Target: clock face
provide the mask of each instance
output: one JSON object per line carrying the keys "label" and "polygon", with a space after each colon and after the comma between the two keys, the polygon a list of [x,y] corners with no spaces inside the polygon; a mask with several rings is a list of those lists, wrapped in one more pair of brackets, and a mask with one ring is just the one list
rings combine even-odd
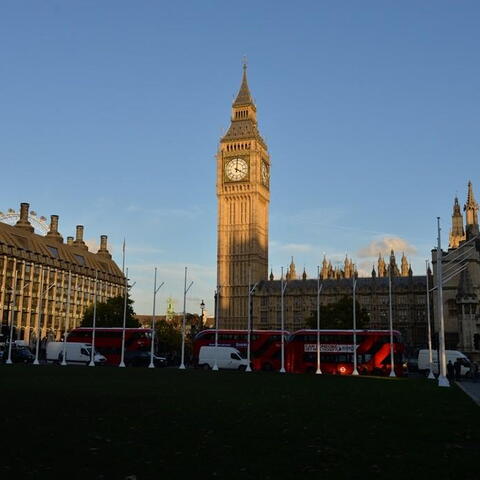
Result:
{"label": "clock face", "polygon": [[270,176],[268,164],[266,162],[262,162],[261,172],[262,182],[264,186],[268,187],[269,185]]}
{"label": "clock face", "polygon": [[248,174],[248,166],[247,162],[243,159],[239,158],[234,158],[227,163],[225,167],[225,171],[227,178],[231,181],[240,181],[246,178]]}

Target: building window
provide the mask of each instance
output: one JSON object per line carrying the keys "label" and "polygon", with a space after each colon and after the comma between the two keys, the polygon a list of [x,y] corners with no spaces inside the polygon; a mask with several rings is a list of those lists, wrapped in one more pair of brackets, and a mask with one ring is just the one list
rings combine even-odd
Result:
{"label": "building window", "polygon": [[85,258],[83,256],[76,254],[74,254],[74,256],[77,261],[80,265],[85,266]]}
{"label": "building window", "polygon": [[58,258],[59,254],[58,253],[58,249],[56,247],[48,246],[47,247],[50,253],[54,258]]}

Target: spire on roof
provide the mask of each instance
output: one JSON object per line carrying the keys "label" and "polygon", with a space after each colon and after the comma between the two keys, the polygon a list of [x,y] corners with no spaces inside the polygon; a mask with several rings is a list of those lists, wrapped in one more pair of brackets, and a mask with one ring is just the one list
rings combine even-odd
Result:
{"label": "spire on roof", "polygon": [[450,231],[449,240],[449,248],[457,248],[461,242],[465,240],[465,233],[463,225],[463,217],[461,211],[459,202],[457,196],[455,196],[452,217],[452,226]]}
{"label": "spire on roof", "polygon": [[243,64],[243,73],[241,85],[239,91],[235,100],[233,104],[235,106],[254,104],[249,88],[248,84],[247,75],[247,63],[245,58]]}
{"label": "spire on roof", "polygon": [[468,240],[479,234],[478,215],[477,213],[479,208],[478,204],[475,200],[471,181],[469,181],[468,186],[467,201],[464,207],[464,211],[466,212],[466,239]]}

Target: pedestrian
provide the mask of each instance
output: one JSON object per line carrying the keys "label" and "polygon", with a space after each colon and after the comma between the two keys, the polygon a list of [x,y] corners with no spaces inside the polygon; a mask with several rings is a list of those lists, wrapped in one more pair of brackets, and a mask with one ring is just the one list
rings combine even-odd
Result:
{"label": "pedestrian", "polygon": [[460,381],[461,377],[461,363],[459,359],[457,358],[454,364],[455,378],[456,381]]}
{"label": "pedestrian", "polygon": [[475,382],[476,382],[478,377],[478,373],[479,367],[477,362],[472,362],[472,369],[471,367],[472,375],[472,381]]}
{"label": "pedestrian", "polygon": [[454,379],[454,366],[451,361],[452,360],[449,360],[447,366],[447,377],[449,381],[453,381]]}

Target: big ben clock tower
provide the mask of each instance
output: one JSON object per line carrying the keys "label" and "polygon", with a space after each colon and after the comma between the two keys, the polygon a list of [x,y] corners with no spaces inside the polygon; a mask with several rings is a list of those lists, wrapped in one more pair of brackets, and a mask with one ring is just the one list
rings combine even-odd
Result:
{"label": "big ben clock tower", "polygon": [[270,163],[267,145],[261,137],[257,126],[256,109],[247,82],[246,64],[244,64],[242,82],[237,96],[233,103],[230,128],[220,142],[217,158],[218,239],[217,240],[217,283],[220,288],[220,299],[219,308],[221,328],[247,328],[248,285],[268,278],[268,234]]}

